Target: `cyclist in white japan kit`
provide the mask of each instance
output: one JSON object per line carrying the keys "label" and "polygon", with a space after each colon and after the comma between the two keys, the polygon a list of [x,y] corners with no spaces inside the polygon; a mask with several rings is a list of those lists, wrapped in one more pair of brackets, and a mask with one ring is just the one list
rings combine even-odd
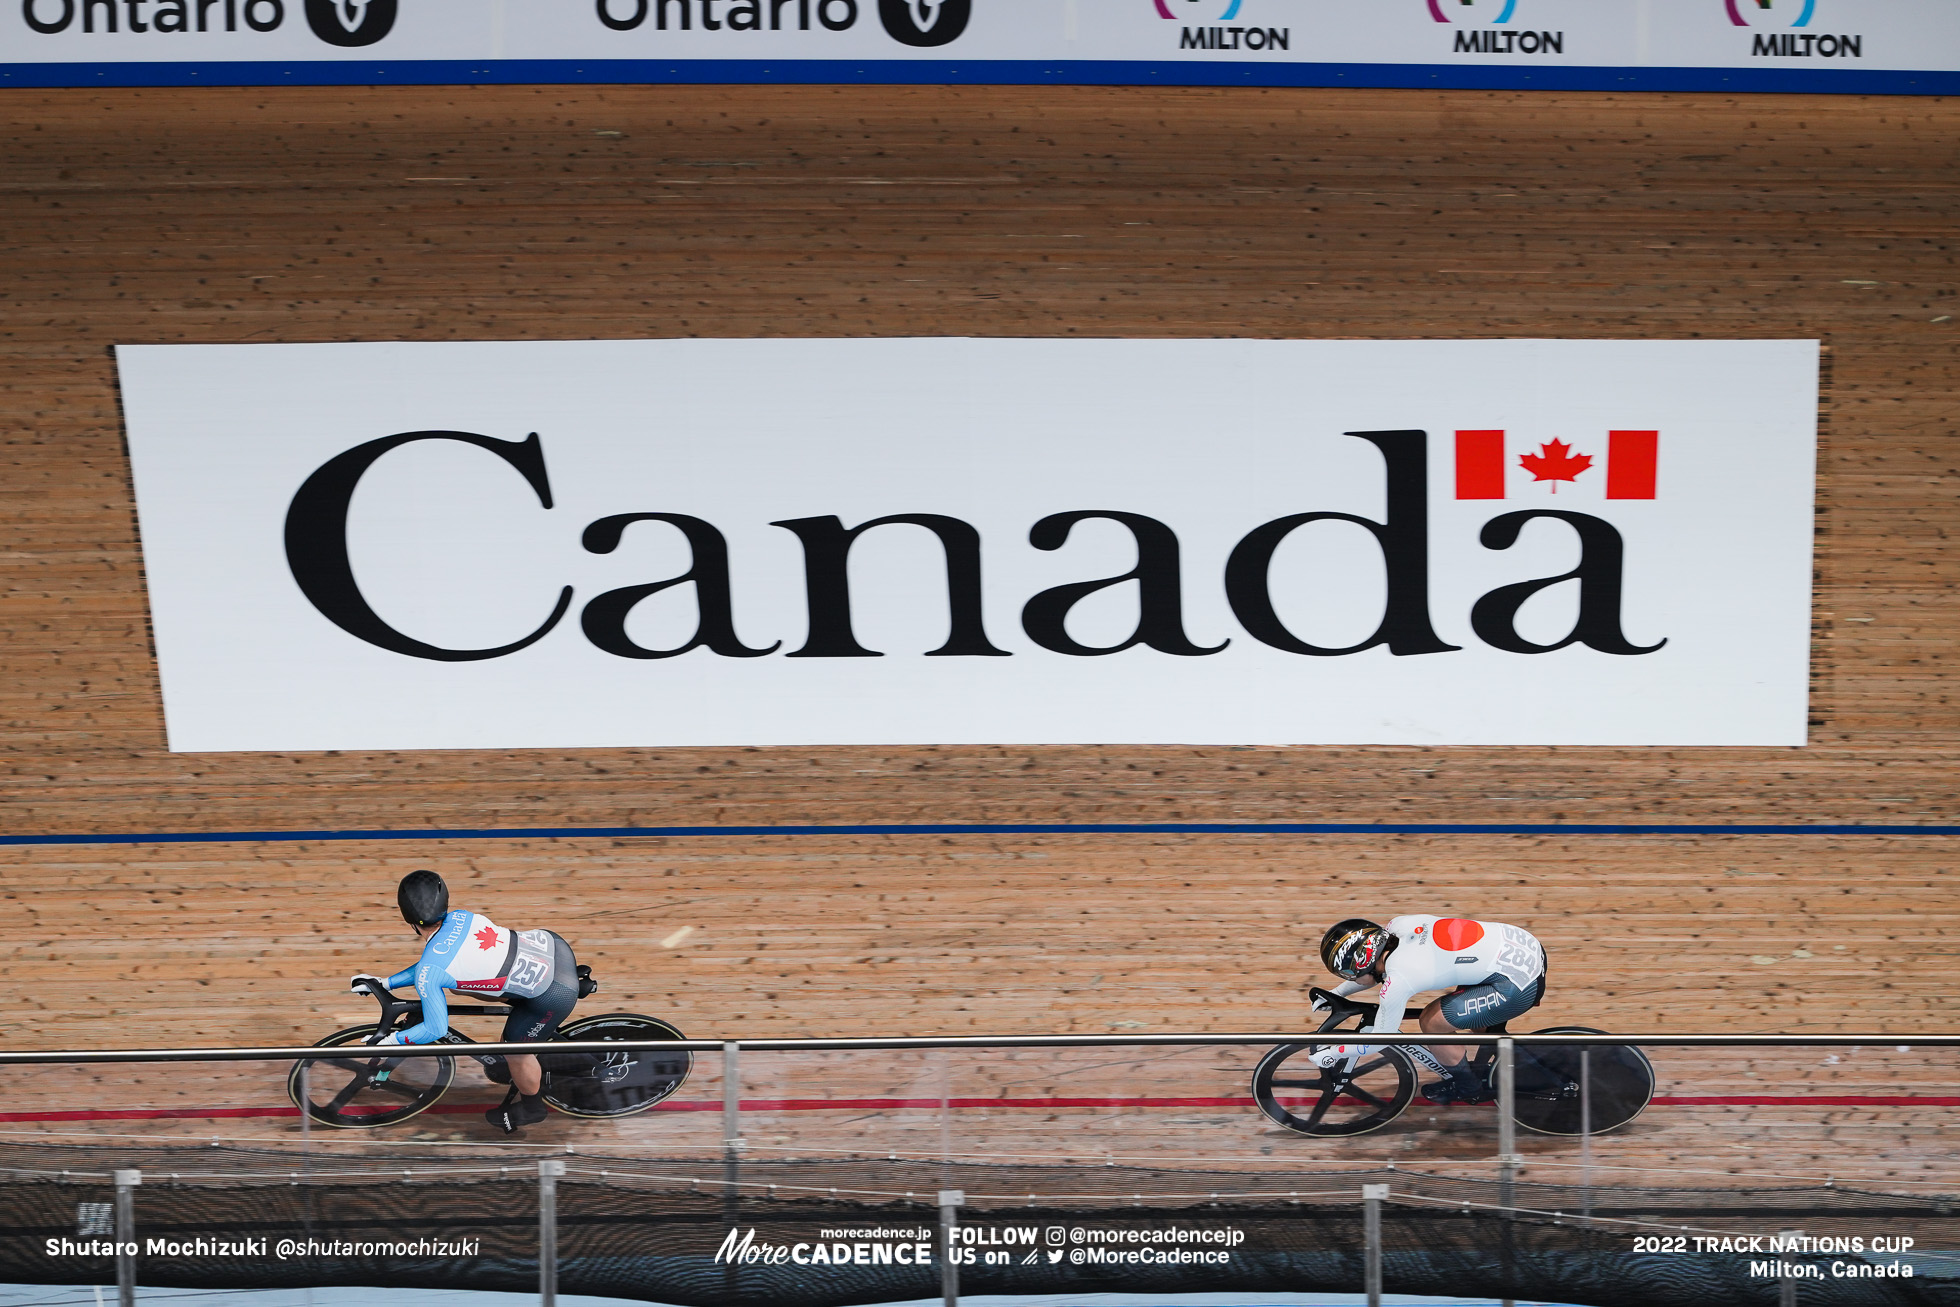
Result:
{"label": "cyclist in white japan kit", "polygon": [[[1454,991],[1422,1009],[1421,1030],[1436,1034],[1480,1031],[1521,1016],[1542,999],[1546,980],[1546,953],[1540,941],[1522,927],[1498,922],[1423,915],[1394,917],[1385,927],[1364,919],[1347,919],[1326,931],[1320,954],[1327,969],[1345,978],[1333,991],[1343,997],[1379,985],[1377,1018],[1365,1031],[1387,1033],[1399,1031],[1405,1006],[1416,994],[1445,989]],[[1425,1099],[1437,1104],[1489,1102],[1492,1095],[1466,1065],[1466,1045],[1402,1046],[1404,1052],[1444,1077],[1424,1090]],[[1379,1046],[1345,1044],[1317,1050],[1313,1059],[1324,1067],[1372,1053]]]}
{"label": "cyclist in white japan kit", "polygon": [[[385,1037],[383,1043],[427,1044],[440,1040],[448,1031],[447,989],[505,999],[510,1010],[501,1040],[509,1043],[549,1041],[575,1005],[580,989],[575,958],[567,941],[548,930],[514,932],[475,912],[449,909],[447,887],[435,872],[420,869],[404,877],[398,889],[398,906],[425,946],[416,965],[387,978],[363,974],[351,978],[352,993],[363,993],[364,980],[395,990],[412,983],[423,1007],[421,1023]],[[507,1058],[512,1086],[503,1103],[486,1113],[486,1119],[507,1133],[544,1120],[548,1114],[542,1098],[542,1069],[536,1056],[514,1055]]]}

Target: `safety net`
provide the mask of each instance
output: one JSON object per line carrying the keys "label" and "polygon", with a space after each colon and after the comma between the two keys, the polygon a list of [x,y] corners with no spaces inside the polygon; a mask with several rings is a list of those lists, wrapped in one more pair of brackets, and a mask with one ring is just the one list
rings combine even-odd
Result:
{"label": "safety net", "polygon": [[[1392,1293],[1512,1297],[1616,1307],[1775,1302],[1792,1281],[1803,1304],[1960,1304],[1960,1237],[1953,1195],[1883,1192],[1837,1185],[1736,1188],[1593,1186],[1445,1175],[1398,1167],[1339,1170],[1010,1165],[934,1160],[597,1159],[566,1151],[443,1157],[382,1152],[326,1157],[236,1146],[106,1147],[0,1145],[0,1278],[21,1283],[115,1283],[118,1230],[131,1238],[138,1284],[219,1289],[354,1285],[524,1291],[538,1287],[542,1206],[553,1207],[558,1290],[676,1304],[820,1307],[938,1297],[950,1253],[960,1294],[1359,1292],[1368,1228],[1362,1186],[1377,1186],[1383,1289]],[[120,1227],[114,1171],[140,1171],[140,1184],[125,1183]],[[564,1164],[547,1199],[538,1161]],[[953,1216],[949,1244],[941,1199]]]}

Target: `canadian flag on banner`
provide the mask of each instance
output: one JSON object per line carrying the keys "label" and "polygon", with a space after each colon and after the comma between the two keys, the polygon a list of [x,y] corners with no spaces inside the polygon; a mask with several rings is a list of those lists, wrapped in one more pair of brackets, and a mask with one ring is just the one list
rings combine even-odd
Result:
{"label": "canadian flag on banner", "polygon": [[[1655,499],[1659,432],[1651,430],[1613,430],[1608,432],[1605,477],[1605,499]],[[1457,430],[1456,435],[1456,499],[1506,499],[1505,430]],[[1553,439],[1520,456],[1516,465],[1532,474],[1534,484],[1547,481],[1555,494],[1561,481],[1576,484],[1580,476],[1592,469],[1596,459],[1592,453],[1579,452],[1562,440]]]}

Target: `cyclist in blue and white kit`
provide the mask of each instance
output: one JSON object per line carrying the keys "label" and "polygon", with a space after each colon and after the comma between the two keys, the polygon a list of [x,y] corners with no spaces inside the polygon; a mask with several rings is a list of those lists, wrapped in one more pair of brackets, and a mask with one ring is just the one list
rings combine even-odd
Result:
{"label": "cyclist in blue and white kit", "polygon": [[[549,1041],[572,1010],[580,993],[574,952],[563,938],[547,930],[512,932],[478,913],[448,907],[448,891],[440,875],[420,869],[404,877],[398,889],[398,903],[404,919],[426,943],[417,964],[386,978],[365,974],[351,978],[352,993],[364,993],[362,981],[376,982],[391,990],[412,984],[422,1004],[422,1022],[408,1029],[388,1035],[381,1043],[429,1044],[448,1033],[447,990],[504,999],[510,1009],[501,1040],[509,1043]],[[507,1058],[512,1086],[504,1102],[484,1115],[506,1133],[543,1121],[549,1115],[542,1097],[542,1069],[536,1056],[514,1055]]]}
{"label": "cyclist in blue and white kit", "polygon": [[[1546,953],[1541,942],[1523,927],[1492,921],[1428,915],[1405,915],[1392,918],[1385,927],[1365,919],[1347,919],[1328,929],[1321,942],[1322,963],[1344,980],[1332,992],[1344,996],[1379,986],[1377,1019],[1364,1032],[1397,1032],[1409,999],[1420,992],[1451,990],[1422,1009],[1421,1030],[1436,1034],[1481,1031],[1523,1015],[1542,1000],[1546,982]],[[1493,1095],[1466,1065],[1466,1045],[1402,1045],[1402,1051],[1443,1077],[1423,1090],[1425,1099],[1437,1104],[1489,1102]],[[1321,1047],[1311,1059],[1324,1067],[1370,1054],[1380,1047],[1356,1043]]]}

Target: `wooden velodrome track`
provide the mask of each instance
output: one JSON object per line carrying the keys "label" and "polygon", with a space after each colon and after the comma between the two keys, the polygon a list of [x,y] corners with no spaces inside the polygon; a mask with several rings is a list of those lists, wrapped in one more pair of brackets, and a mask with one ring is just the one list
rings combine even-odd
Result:
{"label": "wooden velodrome track", "polygon": [[[0,794],[6,834],[938,822],[1953,823],[1960,808],[1958,317],[1960,106],[1942,100],[1250,90],[649,87],[21,92],[0,95],[0,436],[5,442]],[[699,335],[1821,336],[1831,349],[1821,466],[1811,745],[1804,749],[806,749],[182,756],[166,752],[109,345],[119,343]],[[1297,1028],[1320,927],[1351,912],[1448,911],[1524,922],[1552,945],[1555,985],[1540,1017],[1625,1030],[1952,1030],[1960,838],[1931,836],[1199,835],[1168,833],[88,844],[5,848],[0,923],[11,992],[9,1047],[303,1043],[360,1015],[343,977],[411,957],[390,896],[400,873],[427,864],[502,921],[561,929],[607,983],[596,1007],[660,1012],[702,1036]],[[881,1062],[747,1068],[751,1093],[781,1097],[1158,1095],[1162,1110],[966,1109],[944,1133],[935,1107],[756,1116],[757,1145],[1082,1155],[1488,1156],[1495,1144],[1470,1114],[1336,1149],[1273,1135],[1218,1097],[1242,1094],[1248,1054],[1203,1053],[1124,1068],[1112,1056]],[[1952,1055],[1887,1049],[1825,1063],[1825,1053],[1662,1059],[1666,1093],[1732,1101],[1657,1108],[1601,1160],[1713,1172],[1946,1177],[1953,1107],[1888,1100],[1958,1093]],[[6,1131],[156,1132],[135,1110],[189,1111],[171,1130],[286,1138],[291,1117],[222,1117],[284,1101],[272,1068],[10,1073]],[[651,1116],[603,1137],[649,1149],[712,1144],[709,1113]],[[422,1140],[482,1140],[480,1120],[426,1117]],[[1745,1100],[1847,1094],[1834,1108]],[[556,1120],[541,1140],[601,1137]],[[711,1066],[683,1095],[717,1097]]]}

